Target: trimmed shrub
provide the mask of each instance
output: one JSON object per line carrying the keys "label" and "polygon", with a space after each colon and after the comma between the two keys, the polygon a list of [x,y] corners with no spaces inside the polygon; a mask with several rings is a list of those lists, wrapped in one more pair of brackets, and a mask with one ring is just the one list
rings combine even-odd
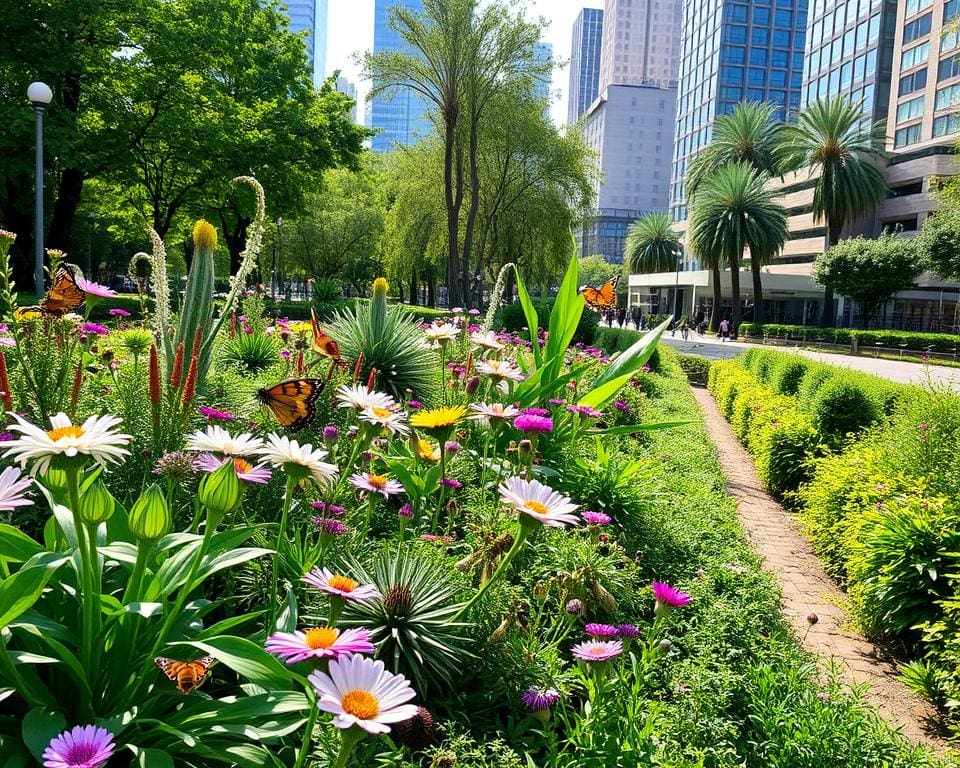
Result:
{"label": "trimmed shrub", "polygon": [[677,359],[680,366],[690,383],[704,387],[707,383],[710,366],[710,361],[706,358],[697,355],[677,354]]}
{"label": "trimmed shrub", "polygon": [[881,401],[866,382],[856,377],[835,376],[824,382],[809,402],[809,408],[814,428],[826,439],[841,440],[848,434],[855,434],[881,418],[882,412]]}
{"label": "trimmed shrub", "polygon": [[803,375],[797,390],[797,397],[801,408],[808,410],[814,398],[829,379],[840,373],[840,369],[835,368],[824,365],[812,364]]}
{"label": "trimmed shrub", "polygon": [[960,345],[960,336],[952,334],[915,332],[895,330],[867,330],[840,328],[823,328],[795,325],[742,323],[738,329],[741,335],[755,339],[771,338],[812,343],[819,341],[833,344],[850,345],[855,337],[861,350],[876,346],[892,349],[902,349],[919,353],[929,351],[944,354],[952,354]]}
{"label": "trimmed shrub", "polygon": [[818,434],[807,418],[799,413],[781,410],[777,417],[758,424],[750,437],[751,451],[756,460],[758,476],[770,493],[784,500],[789,500],[789,494],[797,490],[810,476],[812,468],[810,462],[821,450],[821,443]]}
{"label": "trimmed shrub", "polygon": [[768,384],[777,393],[790,396],[796,396],[802,379],[810,369],[811,363],[805,359],[792,355],[781,355],[771,361],[770,374]]}

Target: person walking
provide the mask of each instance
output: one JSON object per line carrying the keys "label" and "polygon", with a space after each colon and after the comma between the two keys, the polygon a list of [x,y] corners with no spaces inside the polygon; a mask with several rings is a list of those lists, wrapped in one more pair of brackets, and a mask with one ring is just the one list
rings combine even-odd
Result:
{"label": "person walking", "polygon": [[722,342],[726,342],[730,335],[730,321],[726,318],[720,321],[719,332]]}
{"label": "person walking", "polygon": [[681,320],[680,327],[681,335],[683,340],[687,341],[689,337],[689,326],[687,318],[683,317]]}

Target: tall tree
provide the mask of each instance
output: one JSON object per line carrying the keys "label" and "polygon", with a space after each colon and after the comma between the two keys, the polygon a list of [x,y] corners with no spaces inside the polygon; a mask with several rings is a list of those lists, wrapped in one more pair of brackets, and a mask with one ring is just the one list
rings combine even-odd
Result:
{"label": "tall tree", "polygon": [[697,192],[696,201],[690,221],[689,238],[695,250],[711,259],[723,260],[730,266],[733,301],[732,325],[735,330],[740,324],[740,299],[739,266],[744,250],[748,248],[760,258],[765,258],[781,249],[787,237],[787,220],[785,208],[774,202],[774,194],[765,187],[766,177],[744,162],[729,163],[707,178]]}
{"label": "tall tree", "polygon": [[624,259],[632,273],[645,274],[672,271],[676,269],[677,256],[680,248],[679,237],[673,230],[669,215],[662,212],[651,212],[632,222],[628,228],[625,244]]}
{"label": "tall tree", "polygon": [[[735,107],[733,113],[718,117],[714,123],[711,142],[703,152],[693,161],[687,174],[687,189],[691,195],[700,187],[704,180],[721,169],[729,162],[744,162],[759,172],[771,177],[781,173],[786,159],[785,125],[775,117],[776,108],[769,103],[751,102],[742,102]],[[764,323],[764,308],[761,269],[768,261],[762,260],[759,254],[751,252],[750,260],[755,306],[753,322]],[[775,254],[769,254],[768,258],[772,258]]]}
{"label": "tall tree", "polygon": [[[787,154],[786,166],[793,169],[807,168],[810,175],[817,175],[813,201],[814,220],[827,222],[827,249],[839,242],[844,225],[874,209],[883,199],[887,188],[881,166],[886,154],[883,149],[885,128],[881,122],[863,126],[862,105],[839,96],[810,103],[799,114],[796,124],[789,125],[786,130]],[[824,304],[820,327],[832,327],[835,322],[833,285],[827,282],[824,289]]]}

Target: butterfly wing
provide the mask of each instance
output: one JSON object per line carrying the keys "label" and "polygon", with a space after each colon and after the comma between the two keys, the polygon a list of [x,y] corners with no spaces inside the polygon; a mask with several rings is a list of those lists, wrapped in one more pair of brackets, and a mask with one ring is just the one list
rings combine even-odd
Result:
{"label": "butterfly wing", "polygon": [[82,305],[85,299],[85,293],[78,287],[73,271],[62,265],[56,269],[51,287],[41,302],[42,310],[51,315],[60,316],[72,311]]}
{"label": "butterfly wing", "polygon": [[616,291],[620,278],[618,274],[598,289],[587,286],[581,288],[580,292],[583,296],[587,305],[594,309],[602,311],[616,308],[617,304],[617,296]]}
{"label": "butterfly wing", "polygon": [[175,683],[179,692],[186,695],[197,689],[205,680],[210,668],[217,660],[212,656],[205,656],[195,661],[183,662],[164,657],[155,658],[155,663],[168,678]]}
{"label": "butterfly wing", "polygon": [[33,306],[19,307],[14,311],[14,318],[19,321],[27,321],[34,320],[41,317],[43,314],[43,310],[41,306],[37,305],[31,305]]}
{"label": "butterfly wing", "polygon": [[315,310],[311,308],[312,322],[312,329],[313,331],[311,343],[313,349],[320,354],[329,357],[335,361],[340,361],[340,353],[338,344],[327,334],[320,329]]}
{"label": "butterfly wing", "polygon": [[292,431],[296,431],[308,425],[315,418],[316,412],[315,404],[325,384],[324,380],[312,378],[290,379],[268,388],[258,390],[258,400],[270,409],[281,425]]}

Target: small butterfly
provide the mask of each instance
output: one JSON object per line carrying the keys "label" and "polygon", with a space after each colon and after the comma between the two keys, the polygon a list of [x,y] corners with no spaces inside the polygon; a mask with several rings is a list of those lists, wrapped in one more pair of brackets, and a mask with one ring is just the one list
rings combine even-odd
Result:
{"label": "small butterfly", "polygon": [[164,657],[155,658],[155,663],[168,678],[175,683],[178,691],[185,695],[189,694],[203,683],[207,676],[210,669],[217,660],[212,656],[205,656],[197,660],[188,662],[184,662]]}
{"label": "small butterfly", "polygon": [[620,278],[619,274],[608,281],[598,289],[588,286],[582,286],[577,293],[582,294],[588,307],[598,310],[607,310],[616,308],[617,304],[617,296],[616,291]]}
{"label": "small butterfly", "polygon": [[79,288],[73,272],[65,266],[60,265],[54,274],[53,283],[41,302],[41,308],[44,313],[55,316],[61,316],[72,311],[82,305],[86,296],[85,292]]}
{"label": "small butterfly", "polygon": [[338,344],[328,335],[320,329],[315,310],[311,308],[313,332],[311,343],[313,349],[320,354],[330,358],[335,361],[339,361],[341,357]]}
{"label": "small butterfly", "polygon": [[316,412],[315,404],[325,384],[324,380],[313,378],[289,379],[267,388],[258,389],[257,398],[261,404],[268,407],[282,426],[293,432],[305,427],[315,418]]}

